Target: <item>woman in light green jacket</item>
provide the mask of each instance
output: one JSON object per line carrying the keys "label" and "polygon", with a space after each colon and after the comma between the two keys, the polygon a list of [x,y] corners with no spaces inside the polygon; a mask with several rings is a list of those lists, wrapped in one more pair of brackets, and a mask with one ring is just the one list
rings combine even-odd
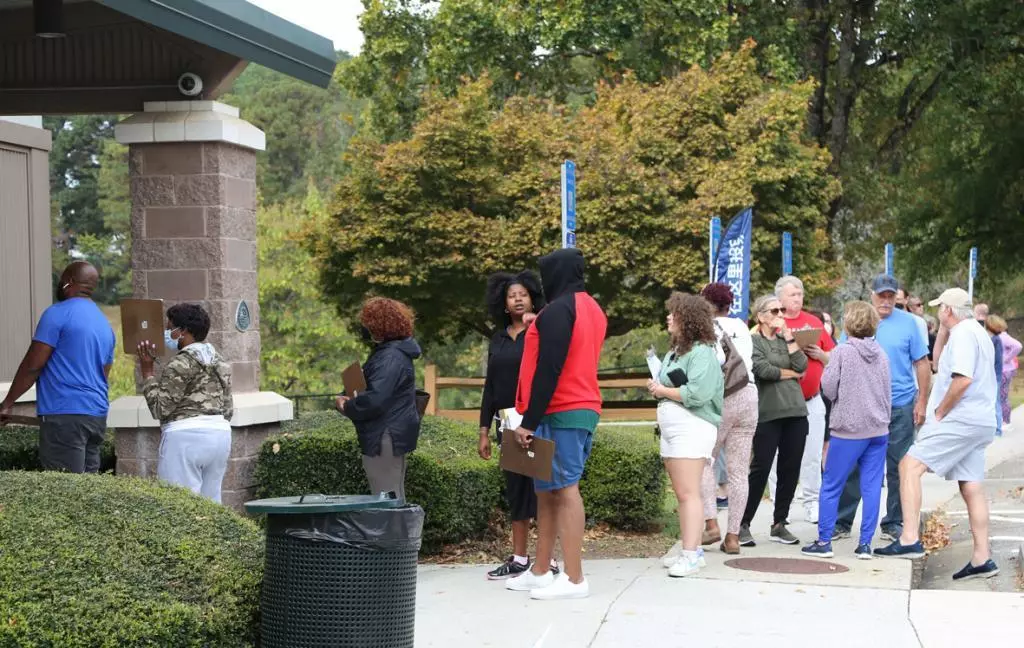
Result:
{"label": "woman in light green jacket", "polygon": [[717,429],[721,419],[724,391],[723,373],[715,351],[716,337],[713,325],[713,314],[710,304],[701,297],[675,292],[666,303],[668,330],[671,336],[671,348],[662,363],[658,379],[649,381],[648,387],[651,394],[659,400],[657,417],[661,435],[661,454],[677,497],[682,553],[666,559],[670,577],[681,577],[695,574],[703,565],[703,551],[700,546],[704,521],[701,494],[701,480],[704,466],[711,457],[717,438]]}

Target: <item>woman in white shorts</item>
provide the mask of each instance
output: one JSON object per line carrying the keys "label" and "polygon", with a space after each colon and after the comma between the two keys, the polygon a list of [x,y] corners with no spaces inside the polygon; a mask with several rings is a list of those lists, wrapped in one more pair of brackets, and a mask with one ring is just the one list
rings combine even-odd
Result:
{"label": "woman in white shorts", "polygon": [[671,346],[662,363],[658,379],[649,381],[648,387],[651,394],[659,400],[657,418],[661,434],[661,454],[677,497],[682,551],[669,568],[669,576],[682,577],[696,573],[702,565],[703,557],[700,545],[704,523],[701,493],[701,479],[705,464],[712,456],[722,412],[724,385],[722,370],[715,351],[716,336],[713,325],[713,314],[710,303],[698,296],[674,292],[666,302],[668,331],[671,337]]}

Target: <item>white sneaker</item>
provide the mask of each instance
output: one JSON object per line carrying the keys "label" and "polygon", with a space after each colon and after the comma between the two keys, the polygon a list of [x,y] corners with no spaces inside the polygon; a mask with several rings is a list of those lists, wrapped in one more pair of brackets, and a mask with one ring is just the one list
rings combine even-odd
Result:
{"label": "white sneaker", "polygon": [[550,570],[545,574],[541,576],[535,575],[531,569],[516,577],[506,580],[505,585],[506,589],[514,591],[528,591],[549,586],[555,581],[555,576]]}
{"label": "white sneaker", "polygon": [[664,568],[670,568],[678,559],[682,550],[681,542],[676,542],[662,558],[662,563]]}
{"label": "white sneaker", "polygon": [[804,517],[806,522],[814,524],[818,524],[819,512],[819,507],[817,501],[810,501],[804,503]]}
{"label": "white sneaker", "polygon": [[532,589],[529,596],[533,599],[540,600],[580,599],[589,597],[589,585],[585,578],[581,583],[573,583],[563,571],[549,585]]}
{"label": "white sneaker", "polygon": [[701,568],[700,559],[697,552],[684,552],[677,561],[669,568],[668,573],[670,577],[686,577],[698,573]]}

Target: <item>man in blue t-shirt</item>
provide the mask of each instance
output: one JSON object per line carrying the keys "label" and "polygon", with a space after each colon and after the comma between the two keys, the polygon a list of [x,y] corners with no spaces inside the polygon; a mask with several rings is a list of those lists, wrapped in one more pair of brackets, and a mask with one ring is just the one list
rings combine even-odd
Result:
{"label": "man in blue t-shirt", "polygon": [[[931,375],[927,341],[923,338],[913,315],[895,307],[899,285],[895,278],[887,275],[880,275],[873,280],[871,300],[881,319],[875,337],[888,358],[890,370],[892,397],[887,454],[886,478],[887,492],[886,515],[881,522],[882,537],[891,541],[900,537],[903,521],[899,484],[899,464],[913,442],[915,427],[924,423]],[[849,536],[860,499],[859,472],[855,469],[849,478],[839,504],[839,512],[833,539]]]}
{"label": "man in blue t-shirt", "polygon": [[8,394],[0,406],[0,422],[11,413],[16,400],[35,383],[37,388],[37,411],[41,418],[39,457],[44,469],[78,473],[99,471],[100,447],[104,438],[108,408],[108,376],[113,361],[115,335],[106,317],[91,298],[100,278],[97,270],[86,262],[74,262],[62,272],[57,296],[59,302],[46,309],[41,317],[31,344],[18,369]]}

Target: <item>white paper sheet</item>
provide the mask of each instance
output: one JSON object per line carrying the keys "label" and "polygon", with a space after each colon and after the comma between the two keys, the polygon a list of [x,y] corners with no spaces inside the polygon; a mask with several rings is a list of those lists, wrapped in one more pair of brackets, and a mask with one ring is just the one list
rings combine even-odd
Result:
{"label": "white paper sheet", "polygon": [[646,360],[653,379],[658,380],[661,368],[661,362],[656,353],[655,349],[652,347],[647,352]]}

